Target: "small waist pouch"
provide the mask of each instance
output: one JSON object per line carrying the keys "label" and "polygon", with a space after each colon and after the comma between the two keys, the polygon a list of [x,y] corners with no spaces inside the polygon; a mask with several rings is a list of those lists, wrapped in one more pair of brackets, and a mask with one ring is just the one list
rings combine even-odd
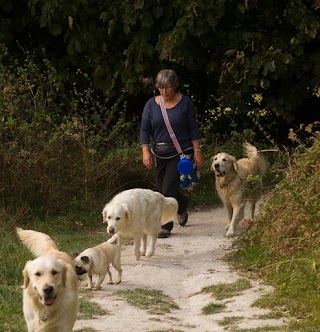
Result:
{"label": "small waist pouch", "polygon": [[164,157],[173,157],[177,155],[177,151],[176,150],[173,143],[168,143],[162,142],[164,143],[155,143],[153,147],[153,151],[157,156]]}

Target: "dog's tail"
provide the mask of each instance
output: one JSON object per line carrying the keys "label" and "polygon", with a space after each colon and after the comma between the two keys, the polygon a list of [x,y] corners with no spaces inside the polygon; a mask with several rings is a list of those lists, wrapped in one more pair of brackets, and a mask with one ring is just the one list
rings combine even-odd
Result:
{"label": "dog's tail", "polygon": [[53,250],[58,250],[57,246],[56,245],[52,239],[47,235],[43,233],[31,230],[26,230],[16,227],[16,231],[20,239],[24,244],[32,253],[34,255],[37,257],[46,254],[48,251]]}
{"label": "dog's tail", "polygon": [[244,143],[244,147],[245,153],[248,159],[255,159],[259,162],[258,163],[260,174],[262,176],[265,174],[267,166],[266,167],[266,162],[264,158],[261,153],[259,153],[256,147],[249,143]]}
{"label": "dog's tail", "polygon": [[178,202],[177,201],[175,198],[171,197],[164,197],[162,209],[162,213],[161,224],[163,225],[170,221],[177,221]]}

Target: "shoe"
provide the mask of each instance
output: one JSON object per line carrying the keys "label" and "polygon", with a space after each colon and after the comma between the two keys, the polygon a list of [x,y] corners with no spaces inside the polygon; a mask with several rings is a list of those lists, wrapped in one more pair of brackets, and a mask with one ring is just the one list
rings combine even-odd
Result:
{"label": "shoe", "polygon": [[171,229],[172,231],[174,225],[173,221],[169,221],[169,222],[161,226],[162,231],[163,229],[168,231],[171,232]]}
{"label": "shoe", "polygon": [[182,214],[178,214],[178,222],[181,226],[185,226],[188,220],[188,214],[186,209]]}
{"label": "shoe", "polygon": [[158,234],[158,238],[168,238],[170,234],[170,231],[169,231],[165,229],[161,229],[161,230]]}
{"label": "shoe", "polygon": [[173,228],[174,223],[172,222],[174,221],[169,221],[169,222],[161,226],[161,229],[158,235],[158,238],[165,238],[169,237],[170,233]]}

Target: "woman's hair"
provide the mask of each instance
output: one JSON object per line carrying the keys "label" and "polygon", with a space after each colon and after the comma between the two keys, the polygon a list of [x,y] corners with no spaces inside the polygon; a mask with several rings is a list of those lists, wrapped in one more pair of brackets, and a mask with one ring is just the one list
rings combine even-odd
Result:
{"label": "woman's hair", "polygon": [[170,69],[166,69],[162,70],[157,74],[155,82],[156,88],[162,88],[167,86],[165,85],[167,85],[169,81],[173,87],[176,88],[179,86],[179,80],[178,76],[174,70]]}

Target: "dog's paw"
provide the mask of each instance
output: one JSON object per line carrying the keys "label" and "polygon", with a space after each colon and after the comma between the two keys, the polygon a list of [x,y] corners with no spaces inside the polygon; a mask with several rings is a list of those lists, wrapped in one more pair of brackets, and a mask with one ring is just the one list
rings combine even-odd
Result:
{"label": "dog's paw", "polygon": [[229,237],[234,237],[235,235],[235,234],[234,230],[231,230],[229,229],[226,234],[226,237],[231,238]]}
{"label": "dog's paw", "polygon": [[141,255],[141,251],[139,250],[134,250],[134,255],[137,261],[140,259]]}
{"label": "dog's paw", "polygon": [[146,255],[146,257],[152,257],[154,255],[154,251],[148,251]]}

